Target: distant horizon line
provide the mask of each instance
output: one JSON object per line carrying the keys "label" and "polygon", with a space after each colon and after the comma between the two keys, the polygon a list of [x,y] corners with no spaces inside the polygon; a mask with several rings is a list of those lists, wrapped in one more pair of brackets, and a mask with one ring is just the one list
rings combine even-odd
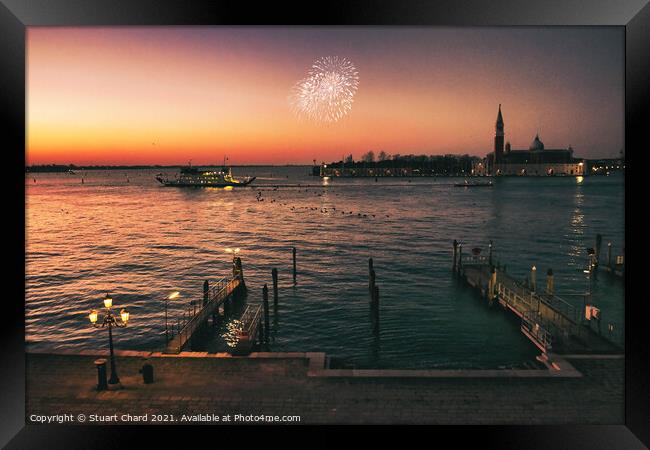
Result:
{"label": "distant horizon line", "polygon": [[[108,168],[154,168],[159,167],[163,168],[174,167],[183,167],[188,164],[159,164],[155,163],[141,164],[100,164],[94,163],[90,164],[60,163],[40,163],[38,164],[25,164],[26,169],[34,167],[66,167],[89,168],[95,167]],[[307,166],[314,167],[313,163],[261,163],[257,164],[226,164],[226,166],[235,167],[290,167]],[[620,159],[620,155],[615,156],[590,158],[580,158],[589,161],[612,159]],[[211,163],[205,164],[192,164],[196,167],[214,167],[223,166],[225,164]],[[475,158],[482,159],[482,157],[468,154],[447,154],[442,156],[467,156]],[[328,164],[334,163],[340,161],[330,161]],[[353,162],[363,162],[356,160]],[[315,165],[321,165],[319,163]]]}

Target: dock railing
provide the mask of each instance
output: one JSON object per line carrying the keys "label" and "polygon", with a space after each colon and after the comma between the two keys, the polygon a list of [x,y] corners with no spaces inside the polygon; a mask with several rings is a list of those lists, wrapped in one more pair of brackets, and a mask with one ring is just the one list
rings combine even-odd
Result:
{"label": "dock railing", "polygon": [[500,303],[505,306],[512,305],[515,307],[520,306],[522,311],[536,310],[534,300],[532,295],[526,293],[526,291],[523,286],[517,286],[516,284],[514,289],[507,286],[502,282],[497,282],[497,292]]}
{"label": "dock railing", "polygon": [[470,265],[485,265],[489,264],[489,256],[485,255],[478,255],[470,254],[468,255],[462,255],[461,260],[461,265],[467,266]]}
{"label": "dock railing", "polygon": [[570,303],[557,295],[540,292],[533,292],[525,286],[515,281],[511,280],[508,287],[502,278],[497,287],[499,298],[504,300],[507,303],[525,305],[526,309],[535,310],[539,309],[539,302],[543,303],[571,321],[576,325],[578,322],[577,309]]}
{"label": "dock railing", "polygon": [[552,348],[552,344],[554,339],[552,333],[543,325],[541,318],[534,311],[527,311],[522,315],[521,331],[534,341],[543,352],[546,352]]}
{"label": "dock railing", "polygon": [[171,352],[180,352],[193,335],[196,330],[210,317],[218,306],[240,285],[241,279],[238,275],[232,278],[223,278],[214,283],[208,292],[208,298],[207,303],[203,304],[203,299],[197,300],[196,304],[202,304],[202,306],[197,313],[195,309],[193,314],[184,323],[178,331],[177,335],[172,338],[167,345],[166,351]]}
{"label": "dock railing", "polygon": [[540,293],[539,296],[542,302],[546,304],[576,324],[578,323],[579,319],[575,306],[570,303],[557,295],[553,294]]}
{"label": "dock railing", "polygon": [[242,332],[250,338],[248,339],[254,339],[256,333],[262,316],[262,305],[249,305],[246,309],[242,315],[240,320],[242,323]]}

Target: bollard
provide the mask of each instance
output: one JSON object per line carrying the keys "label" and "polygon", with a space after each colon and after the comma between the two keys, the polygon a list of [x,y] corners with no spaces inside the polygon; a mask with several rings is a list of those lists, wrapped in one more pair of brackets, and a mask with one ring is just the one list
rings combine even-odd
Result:
{"label": "bollard", "polygon": [[547,276],[546,291],[547,294],[552,295],[554,291],[554,279],[553,272],[551,268],[549,268],[547,272]]}
{"label": "bollard", "polygon": [[607,265],[610,269],[612,266],[612,246],[611,242],[608,242],[607,248],[608,246],[607,253]]}
{"label": "bollard", "polygon": [[530,287],[532,292],[535,292],[536,290],[536,267],[533,265],[531,269],[531,283]]}
{"label": "bollard", "polygon": [[453,244],[453,256],[452,271],[455,272],[456,272],[457,268],[457,254],[458,244],[457,240],[454,239]]}
{"label": "bollard", "polygon": [[293,267],[293,281],[295,285],[297,282],[297,278],[296,259],[296,248],[294,247],[292,247]]}
{"label": "bollard", "polygon": [[153,366],[149,363],[148,359],[145,359],[145,361],[142,367],[139,372],[140,373],[142,374],[144,384],[150,384],[154,382],[154,371]]}
{"label": "bollard", "polygon": [[108,389],[107,379],[106,364],[106,359],[98,359],[94,361],[94,363],[97,369],[97,375],[98,379],[97,390],[100,391]]}
{"label": "bollard", "polygon": [[205,280],[203,286],[203,306],[204,306],[208,303],[209,299],[209,281],[207,280]]}
{"label": "bollard", "polygon": [[269,343],[269,313],[268,292],[268,288],[266,283],[263,288],[263,300],[264,320],[265,338],[265,342]]}
{"label": "bollard", "polygon": [[276,268],[273,268],[272,270],[273,290],[274,306],[277,307],[278,305],[278,273]]}

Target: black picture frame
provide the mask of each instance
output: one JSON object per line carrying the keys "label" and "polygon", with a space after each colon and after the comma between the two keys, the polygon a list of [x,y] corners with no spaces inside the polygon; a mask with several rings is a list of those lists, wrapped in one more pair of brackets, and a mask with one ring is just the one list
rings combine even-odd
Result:
{"label": "black picture frame", "polygon": [[186,2],[174,0],[0,0],[0,109],[3,118],[2,139],[10,196],[10,235],[5,235],[5,273],[10,287],[3,302],[1,383],[2,417],[0,424],[0,443],[8,448],[103,448],[131,441],[136,434],[166,439],[162,430],[172,430],[181,439],[196,439],[197,430],[210,432],[214,428],[192,427],[191,431],[184,427],[165,428],[157,427],[26,426],[24,422],[25,359],[24,355],[25,229],[25,188],[24,184],[25,146],[25,31],[28,26],[157,25],[332,25],[519,26],[584,26],[603,25],[624,27],[626,39],[625,133],[626,147],[625,213],[627,250],[626,291],[626,384],[625,425],[605,425],[453,427],[436,430],[435,442],[450,438],[460,443],[467,440],[471,428],[473,440],[499,448],[642,448],[650,443],[650,403],[648,363],[647,310],[645,293],[632,298],[631,280],[639,278],[638,255],[643,253],[632,232],[632,200],[642,202],[643,188],[635,190],[632,174],[643,170],[639,152],[648,151],[646,131],[650,96],[650,7],[645,0],[605,1],[556,0],[543,2],[523,2],[512,0],[427,2],[414,0],[305,4],[266,2],[252,5],[248,2],[195,0]]}

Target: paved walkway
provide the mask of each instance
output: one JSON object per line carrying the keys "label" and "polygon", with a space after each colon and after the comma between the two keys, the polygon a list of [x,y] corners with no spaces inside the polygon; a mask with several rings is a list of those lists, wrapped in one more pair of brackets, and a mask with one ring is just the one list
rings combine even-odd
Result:
{"label": "paved walkway", "polygon": [[123,385],[121,390],[99,392],[95,391],[96,373],[93,362],[98,356],[86,354],[70,354],[62,355],[31,353],[27,355],[27,422],[33,422],[36,415],[70,414],[71,419],[58,418],[78,424],[78,414],[84,414],[87,424],[93,414],[106,416],[104,423],[123,423],[122,414],[146,415],[150,424],[154,414],[169,414],[180,424],[183,415],[207,415],[230,416],[234,423],[234,415],[300,416],[300,423],[331,423],[530,424],[544,423],[621,424],[624,419],[624,362],[622,358],[585,356],[565,358],[581,373],[581,377],[416,377],[318,376],[313,364],[322,364],[322,354],[277,354],[255,357],[207,357],[203,354],[157,357],[149,359],[155,369],[155,384],[144,385],[139,371],[144,359],[136,352],[123,352],[117,359],[118,373]]}

